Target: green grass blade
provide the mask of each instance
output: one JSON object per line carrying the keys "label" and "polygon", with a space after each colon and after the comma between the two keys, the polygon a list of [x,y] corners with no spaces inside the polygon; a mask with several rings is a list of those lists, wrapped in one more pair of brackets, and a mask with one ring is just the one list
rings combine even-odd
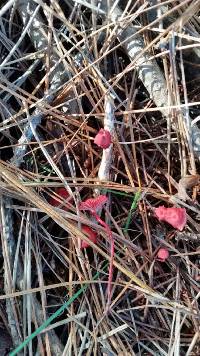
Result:
{"label": "green grass blade", "polygon": [[112,193],[116,195],[125,196],[129,198],[133,197],[132,196],[132,194],[128,193],[126,193],[110,189],[105,189],[105,193],[108,193],[106,192],[111,193]]}
{"label": "green grass blade", "polygon": [[140,195],[141,193],[138,191],[135,195],[130,209],[126,222],[124,230],[125,232],[126,233],[129,227],[131,220],[132,216],[132,212],[136,209],[138,201],[139,201]]}

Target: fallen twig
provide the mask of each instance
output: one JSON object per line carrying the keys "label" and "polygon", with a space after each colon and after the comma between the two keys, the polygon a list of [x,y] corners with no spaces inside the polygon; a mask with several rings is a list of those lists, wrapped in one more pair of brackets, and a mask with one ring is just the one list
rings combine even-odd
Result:
{"label": "fallen twig", "polygon": [[[1,199],[1,221],[2,231],[1,235],[3,256],[4,260],[4,287],[5,293],[9,293],[13,291],[14,286],[12,280],[12,267],[14,260],[14,251],[15,251],[14,247],[15,243],[14,244],[13,228],[12,223],[11,210],[6,208],[5,204],[11,200],[2,196]],[[18,319],[16,306],[15,302],[13,298],[6,300],[6,307],[8,322],[10,329],[13,345],[16,346],[21,342],[22,336],[20,328],[20,324]]]}
{"label": "fallen twig", "polygon": [[[142,35],[137,33],[137,29],[135,29],[133,25],[129,23],[127,29],[124,25],[124,29],[122,25],[116,26],[116,33],[118,38],[130,59],[134,64],[137,69],[139,77],[148,91],[151,99],[153,100],[157,107],[160,107],[160,110],[165,117],[167,117],[171,114],[169,110],[165,108],[168,102],[168,92],[166,82],[162,72],[155,59],[152,59],[150,55],[147,50],[144,50],[145,47],[144,42]],[[200,130],[197,125],[191,126],[191,119],[186,120],[185,114],[185,110],[180,109],[179,114],[181,113],[184,123],[184,127],[187,132],[188,129],[188,137],[192,137],[192,143],[194,152],[200,161]],[[124,14],[119,7],[113,5],[110,15],[111,20],[115,23],[121,24]],[[198,10],[195,2],[194,12]],[[102,8],[106,6],[103,2]],[[153,21],[155,22],[159,20]]]}
{"label": "fallen twig", "polygon": [[[101,181],[104,180],[104,181],[109,180],[110,172],[111,165],[112,161],[113,143],[111,143],[109,147],[107,149],[103,149],[103,151],[100,165],[98,173],[98,176]],[[114,105],[113,100],[110,95],[106,95],[105,98],[105,108],[104,125],[104,129],[109,131],[111,135],[112,139],[113,138],[114,130],[114,123],[115,119],[114,114]]]}
{"label": "fallen twig", "polygon": [[[48,47],[48,40],[42,18],[37,10],[39,5],[38,5],[31,0],[27,2],[23,0],[19,0],[17,3],[17,8],[19,13],[25,26],[31,17],[28,28],[27,26],[27,31],[37,51],[45,51]],[[47,94],[45,94],[43,99],[43,103],[40,109],[36,109],[31,117],[32,126],[35,130],[40,123],[43,117],[43,113],[42,106],[45,106],[45,102],[49,104],[54,100],[55,90],[63,84],[70,78],[70,72],[67,72],[62,63],[59,56],[54,49],[51,54],[50,59],[50,70],[47,74],[49,78],[50,87]],[[20,166],[27,147],[28,146],[23,144],[31,141],[33,133],[29,123],[23,128],[23,133],[21,137],[18,141],[20,145],[14,149],[14,154],[12,159],[12,163]],[[69,108],[69,112],[74,114],[78,113],[78,109],[77,105],[76,100],[70,102]],[[72,91],[67,94],[70,99],[74,96]],[[4,60],[4,66],[6,63]]]}

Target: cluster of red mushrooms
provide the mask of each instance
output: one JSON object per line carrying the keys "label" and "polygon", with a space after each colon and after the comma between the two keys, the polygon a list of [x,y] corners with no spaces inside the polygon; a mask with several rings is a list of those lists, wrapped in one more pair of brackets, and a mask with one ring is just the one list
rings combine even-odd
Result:
{"label": "cluster of red mushrooms", "polygon": [[[179,231],[183,230],[186,224],[187,220],[186,212],[185,208],[173,207],[170,208],[162,206],[160,206],[154,209],[154,216],[160,220],[169,224]],[[98,222],[102,223],[102,221],[96,213],[97,209],[98,209],[107,201],[107,197],[105,195],[101,195],[95,198],[91,198],[81,202],[80,206],[80,210],[89,210],[91,213],[96,214],[95,217]],[[94,139],[94,143],[103,149],[108,149],[112,141],[110,132],[104,129],[100,129]],[[97,244],[97,233],[92,229],[88,226],[82,224],[82,232],[86,234],[89,240],[96,244]],[[169,255],[169,251],[165,248],[160,248],[157,254],[157,258],[159,261],[164,262],[168,259]],[[60,197],[65,200],[69,198],[69,194],[65,188],[56,188],[55,193]],[[53,198],[49,201],[52,206],[59,207],[60,203],[57,199]],[[91,246],[85,241],[81,241],[81,248],[85,249]],[[63,209],[68,211],[68,206],[66,203]]]}

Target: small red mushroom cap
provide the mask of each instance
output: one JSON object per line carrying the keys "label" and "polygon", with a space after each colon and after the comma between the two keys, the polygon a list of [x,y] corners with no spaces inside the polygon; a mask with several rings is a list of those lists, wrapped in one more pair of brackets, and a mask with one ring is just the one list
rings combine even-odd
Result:
{"label": "small red mushroom cap", "polygon": [[183,230],[186,224],[187,220],[186,212],[185,208],[176,208],[178,207],[167,208],[163,206],[161,206],[159,207],[154,209],[154,213],[157,218],[161,221],[164,221],[168,223],[174,227],[175,228],[181,231]]}
{"label": "small red mushroom cap", "polygon": [[164,261],[167,260],[169,257],[169,251],[165,248],[160,248],[157,255],[157,259],[162,262],[166,262]]}
{"label": "small red mushroom cap", "polygon": [[91,198],[87,199],[79,204],[79,209],[84,211],[87,210],[91,211],[95,211],[101,208],[107,201],[107,197],[104,195],[99,195],[99,196],[95,198]]}
{"label": "small red mushroom cap", "polygon": [[[88,226],[84,225],[82,227],[82,232],[86,234],[90,241],[92,241],[95,245],[97,242],[97,233]],[[81,249],[83,249],[89,247],[90,247],[89,243],[88,243],[85,241],[81,241]]]}
{"label": "small red mushroom cap", "polygon": [[111,135],[109,131],[104,129],[100,129],[96,136],[95,135],[94,142],[95,144],[104,149],[106,149],[110,146],[111,142]]}

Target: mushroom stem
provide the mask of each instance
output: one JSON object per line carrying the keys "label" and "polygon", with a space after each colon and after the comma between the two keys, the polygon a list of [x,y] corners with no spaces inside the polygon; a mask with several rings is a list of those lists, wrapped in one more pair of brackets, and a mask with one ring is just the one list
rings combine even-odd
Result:
{"label": "mushroom stem", "polygon": [[95,218],[105,229],[108,235],[110,242],[110,257],[109,274],[108,281],[107,298],[108,296],[107,303],[107,308],[109,308],[111,300],[111,296],[112,288],[111,283],[112,285],[113,272],[113,268],[114,250],[114,241],[111,229],[110,228],[99,216],[96,212],[97,211],[92,210],[91,212],[92,214]]}

